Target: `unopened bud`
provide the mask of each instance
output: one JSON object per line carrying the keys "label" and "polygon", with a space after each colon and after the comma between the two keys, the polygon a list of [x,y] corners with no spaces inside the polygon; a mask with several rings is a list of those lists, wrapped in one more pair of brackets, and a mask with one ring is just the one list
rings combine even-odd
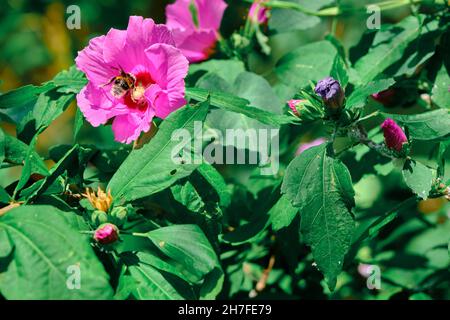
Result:
{"label": "unopened bud", "polygon": [[117,225],[121,225],[125,222],[127,218],[128,212],[127,208],[123,207],[115,207],[111,212],[111,217],[114,219],[113,222],[116,222]]}
{"label": "unopened bud", "polygon": [[98,226],[108,222],[108,217],[107,213],[104,212],[99,210],[95,210],[97,211],[93,211],[91,215],[91,221],[94,225]]}
{"label": "unopened bud", "polygon": [[119,232],[118,228],[114,225],[110,223],[106,223],[102,225],[95,231],[94,236],[94,238],[98,243],[106,245],[107,244],[111,244],[115,242],[119,239]]}
{"label": "unopened bud", "polygon": [[389,149],[398,151],[398,152],[402,151],[403,145],[408,142],[407,138],[401,127],[392,119],[388,118],[382,123],[381,127],[383,131],[386,145]]}
{"label": "unopened bud", "polygon": [[343,105],[345,98],[345,94],[339,82],[332,77],[328,77],[320,81],[319,81],[315,88],[315,93],[321,97],[327,107],[332,111],[337,111],[341,109]]}

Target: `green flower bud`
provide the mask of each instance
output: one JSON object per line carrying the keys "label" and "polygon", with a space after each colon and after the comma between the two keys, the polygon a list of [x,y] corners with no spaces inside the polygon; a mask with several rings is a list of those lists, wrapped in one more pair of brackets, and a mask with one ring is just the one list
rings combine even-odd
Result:
{"label": "green flower bud", "polygon": [[114,221],[117,225],[121,225],[126,222],[128,211],[126,207],[115,207],[111,212],[111,216]]}
{"label": "green flower bud", "polygon": [[91,215],[91,221],[94,225],[98,226],[100,225],[108,222],[108,217],[107,213],[104,212],[99,210],[95,210],[97,211],[93,211]]}

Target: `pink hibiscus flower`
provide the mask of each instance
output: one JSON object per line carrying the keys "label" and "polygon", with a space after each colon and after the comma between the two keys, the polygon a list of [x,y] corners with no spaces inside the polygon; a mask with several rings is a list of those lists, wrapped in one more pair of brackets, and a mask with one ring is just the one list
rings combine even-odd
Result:
{"label": "pink hibiscus flower", "polygon": [[219,31],[224,11],[228,5],[222,0],[177,0],[175,3],[166,7],[167,25],[172,31],[177,45],[190,62],[197,62],[205,60],[213,53],[216,43],[219,38]]}
{"label": "pink hibiscus flower", "polygon": [[77,67],[87,75],[88,83],[77,96],[78,106],[88,121],[95,127],[106,123],[113,118],[112,126],[117,142],[130,143],[137,139],[141,133],[149,131],[154,116],[164,119],[172,112],[186,104],[184,79],[188,71],[188,61],[176,47],[171,33],[166,26],[154,24],[154,20],[133,16],[129,20],[127,30],[111,29],[107,35],[94,38],[90,41],[88,47],[79,52],[76,61]]}
{"label": "pink hibiscus flower", "polygon": [[261,24],[265,24],[268,22],[269,16],[269,8],[262,5],[262,3],[269,1],[267,0],[255,0],[253,4],[251,6],[249,10],[249,19],[254,23]]}

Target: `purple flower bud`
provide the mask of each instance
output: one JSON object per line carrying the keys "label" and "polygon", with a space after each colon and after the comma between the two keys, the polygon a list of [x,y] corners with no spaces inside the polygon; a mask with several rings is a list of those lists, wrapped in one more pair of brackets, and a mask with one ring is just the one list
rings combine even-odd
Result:
{"label": "purple flower bud", "polygon": [[392,119],[388,118],[382,123],[381,127],[383,131],[386,145],[389,149],[392,149],[397,151],[401,151],[403,147],[403,144],[408,142],[407,138],[401,127]]}
{"label": "purple flower bud", "polygon": [[332,77],[328,77],[320,81],[319,81],[315,89],[316,94],[320,96],[323,100],[327,106],[333,110],[337,110],[341,108],[343,104],[345,97],[344,91],[343,91],[339,82]]}
{"label": "purple flower bud", "polygon": [[106,245],[107,244],[111,244],[115,242],[119,239],[119,232],[118,228],[114,225],[110,223],[107,223],[102,225],[96,230],[94,234],[94,238],[98,243]]}

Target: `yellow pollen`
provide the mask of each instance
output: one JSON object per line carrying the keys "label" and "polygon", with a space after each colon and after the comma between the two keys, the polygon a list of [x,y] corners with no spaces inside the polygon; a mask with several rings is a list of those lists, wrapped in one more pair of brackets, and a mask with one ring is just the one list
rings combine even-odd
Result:
{"label": "yellow pollen", "polygon": [[144,97],[145,91],[145,87],[141,84],[140,84],[133,89],[132,94],[132,98],[135,102],[139,101]]}

